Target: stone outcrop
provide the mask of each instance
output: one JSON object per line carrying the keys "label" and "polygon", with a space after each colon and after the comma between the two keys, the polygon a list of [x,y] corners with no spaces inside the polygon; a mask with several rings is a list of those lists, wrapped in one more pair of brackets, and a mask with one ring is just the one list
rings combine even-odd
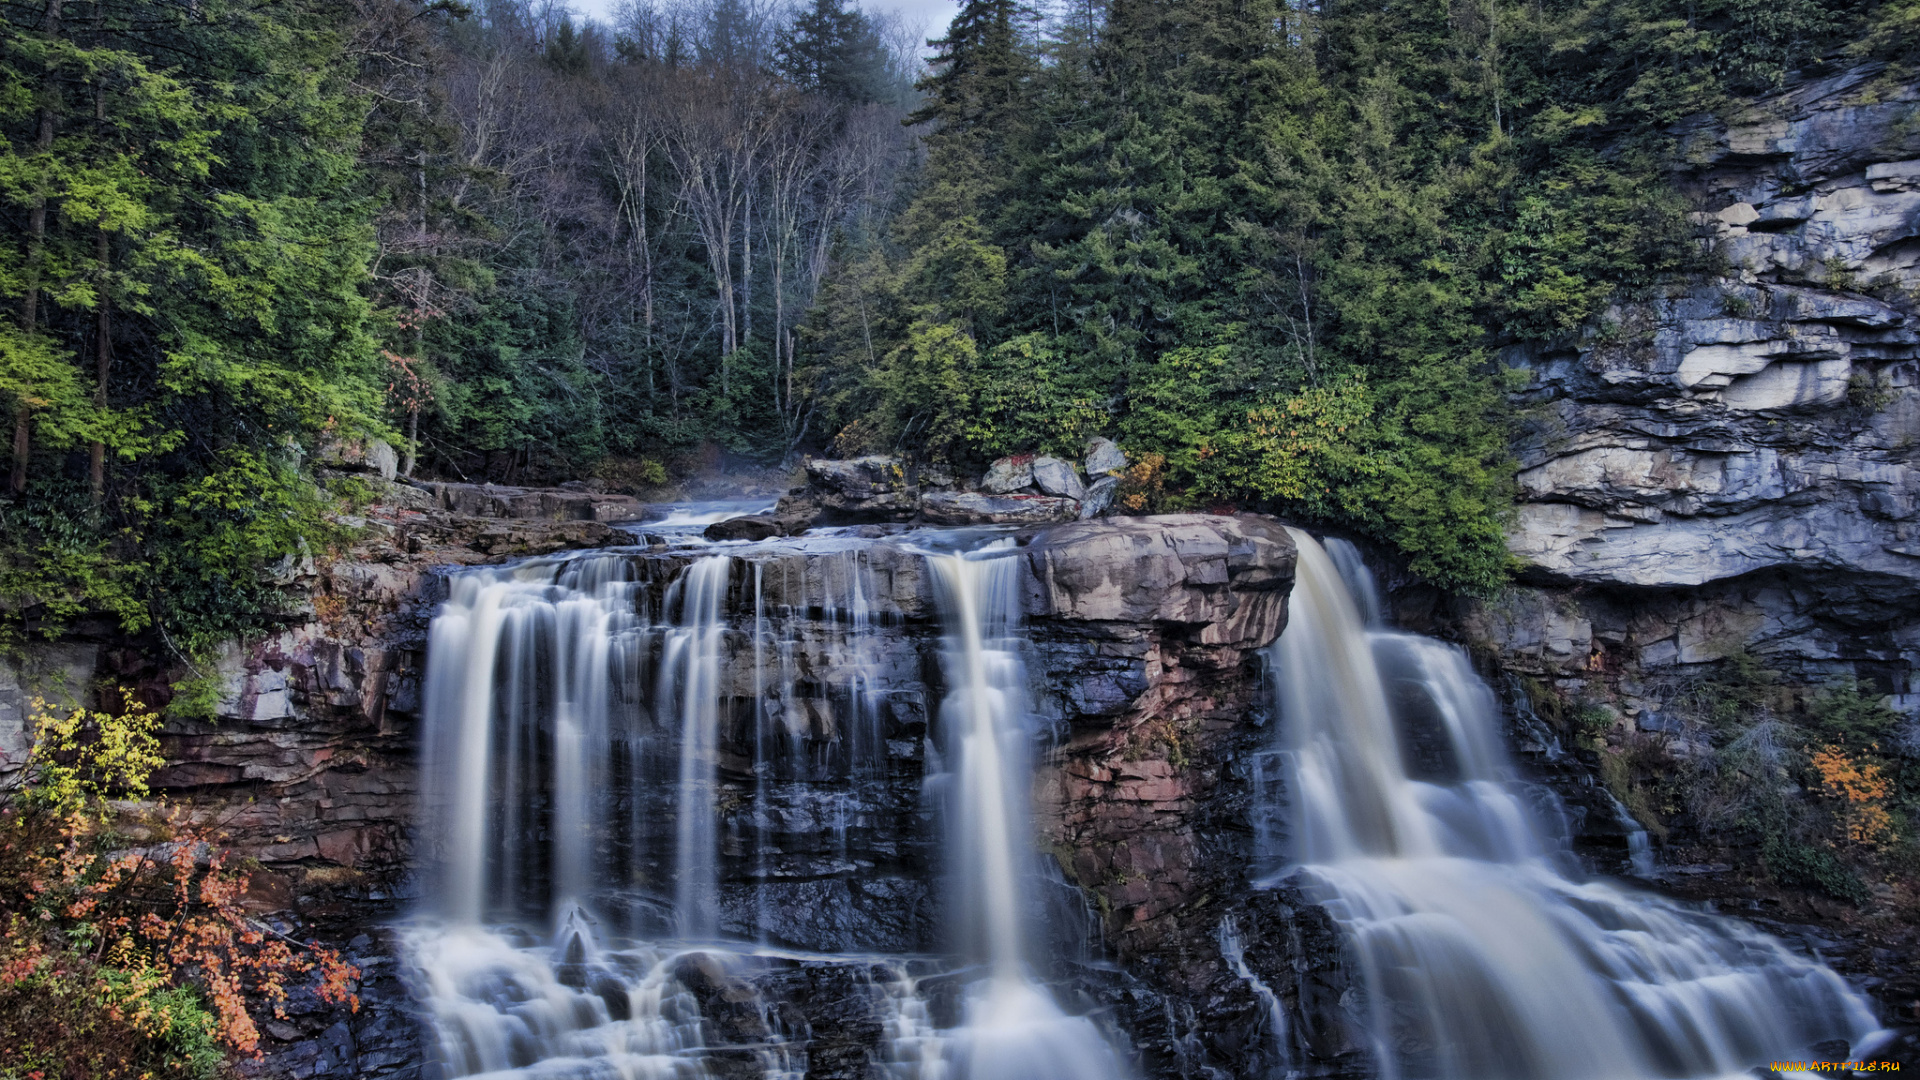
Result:
{"label": "stone outcrop", "polygon": [[1030,494],[1008,495],[993,495],[974,492],[943,492],[931,492],[921,498],[919,509],[921,519],[931,524],[944,525],[1038,525],[1073,520],[1079,516],[1080,504],[1072,499]]}
{"label": "stone outcrop", "polygon": [[1512,545],[1535,583],[1604,589],[1689,589],[1757,606],[1721,618],[1715,631],[1687,630],[1687,617],[1580,617],[1605,631],[1565,646],[1578,664],[1597,650],[1621,650],[1649,668],[1701,662],[1740,643],[1811,659],[1915,657],[1915,618],[1896,612],[1920,598],[1920,470],[1920,322],[1914,300],[1920,293],[1920,193],[1912,179],[1920,159],[1920,87],[1879,85],[1880,70],[1865,66],[1725,115],[1683,124],[1684,184],[1729,271],[1667,298],[1619,302],[1572,340],[1509,352],[1534,378],[1523,396],[1525,428],[1518,445],[1520,502]]}
{"label": "stone outcrop", "polygon": [[432,483],[420,486],[432,495],[437,508],[456,515],[529,520],[564,521],[596,521],[610,523],[638,522],[646,519],[647,505],[630,496],[564,488],[531,489],[486,484]]}
{"label": "stone outcrop", "polygon": [[1223,884],[1245,867],[1219,863],[1207,845],[1225,842],[1203,829],[1224,765],[1236,755],[1264,712],[1257,655],[1283,628],[1295,557],[1292,539],[1271,518],[1174,515],[1065,526],[1042,533],[1027,548],[1030,626],[1046,672],[1044,709],[1072,732],[1055,763],[1041,770],[1037,782],[1043,829],[1069,879],[1093,895],[1107,925],[1108,941],[1126,955],[1179,949],[1189,944],[1187,915],[1217,920],[1200,898],[1232,891]]}
{"label": "stone outcrop", "polygon": [[770,517],[779,523],[779,532],[755,524],[716,526],[709,539],[727,539],[752,533],[798,535],[810,526],[916,522],[941,525],[1040,525],[1090,519],[1110,509],[1127,462],[1124,453],[1110,439],[1094,438],[1087,443],[1086,482],[1075,464],[1060,458],[1027,454],[1006,456],[993,462],[975,485],[959,483],[952,469],[944,465],[916,465],[900,458],[877,455],[849,460],[809,459],[806,465],[807,485],[790,490]]}

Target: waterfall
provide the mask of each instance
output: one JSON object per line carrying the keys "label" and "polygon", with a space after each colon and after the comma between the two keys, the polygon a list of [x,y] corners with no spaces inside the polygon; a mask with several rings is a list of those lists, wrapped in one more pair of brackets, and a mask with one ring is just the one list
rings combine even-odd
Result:
{"label": "waterfall", "polygon": [[[724,623],[721,616],[733,560],[725,556],[709,556],[692,563],[670,590],[669,605],[678,600],[679,619],[667,642],[668,669],[682,669],[678,685],[681,717],[675,857],[675,911],[682,939],[708,940],[717,934],[716,796],[720,724],[720,669]],[[673,680],[660,681],[663,714],[675,688]]]}
{"label": "waterfall", "polygon": [[[745,544],[683,544],[669,552],[602,552],[454,572],[428,634],[421,842],[430,864],[421,915],[404,933],[417,991],[432,1015],[445,1075],[557,1080],[804,1076],[808,1061],[783,1012],[755,982],[795,966],[839,966],[871,1000],[887,1076],[900,1080],[1122,1080],[1128,1071],[1091,1019],[1070,1015],[1036,974],[1043,951],[1031,890],[1037,867],[1028,810],[1035,725],[1021,655],[1020,566],[1009,543],[959,555],[829,536]],[[914,883],[888,885],[862,857],[914,846],[918,797],[895,798],[902,761],[918,765],[931,711],[945,747],[924,746],[927,789],[945,826],[940,851],[949,869],[946,925],[934,926],[925,946],[953,945],[959,964],[859,947],[842,927],[865,889],[911,897]],[[946,696],[931,710],[911,636],[882,649],[884,589],[898,576],[932,578]],[[956,1011],[941,1012],[920,989],[934,975],[962,986]],[[980,542],[972,533],[933,537],[943,550]],[[809,932],[826,942],[810,951],[791,942]],[[900,821],[876,821],[891,804]]]}
{"label": "waterfall", "polygon": [[966,1025],[956,1038],[962,1080],[1121,1080],[1128,1072],[1091,1020],[1066,1014],[1032,975],[1027,939],[1028,883],[1035,875],[1028,810],[1031,776],[1027,753],[1036,733],[1018,635],[1021,618],[1019,564],[1007,542],[974,553],[927,556],[936,579],[945,632],[941,656],[949,687],[941,708],[952,766],[948,827],[961,939],[972,959],[986,964],[989,974],[970,991]]}
{"label": "waterfall", "polygon": [[1377,613],[1371,578],[1350,549],[1337,558],[1297,530],[1299,561],[1288,626],[1272,649],[1283,778],[1266,789],[1271,800],[1285,792],[1284,827],[1262,830],[1264,863],[1275,879],[1286,875],[1339,921],[1351,945],[1368,1003],[1367,1032],[1385,1080],[1604,1080],[1729,1077],[1776,1059],[1806,1058],[1810,1045],[1838,1037],[1857,1045],[1876,1028],[1866,1005],[1836,974],[1743,923],[1573,875],[1572,860],[1507,764],[1496,701],[1460,650],[1430,639],[1369,627],[1354,592]]}

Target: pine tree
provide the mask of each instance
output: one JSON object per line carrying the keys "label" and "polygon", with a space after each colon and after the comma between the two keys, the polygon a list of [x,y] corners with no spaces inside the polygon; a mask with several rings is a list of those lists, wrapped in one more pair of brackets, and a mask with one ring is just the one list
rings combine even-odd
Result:
{"label": "pine tree", "polygon": [[194,7],[157,7],[132,0],[48,1],[4,37],[0,80],[29,92],[0,95],[7,168],[0,171],[0,209],[15,227],[0,252],[0,292],[19,305],[20,321],[0,334],[0,387],[19,423],[0,594],[35,597],[37,618],[86,609],[115,611],[131,627],[158,617],[186,638],[273,610],[258,598],[257,564],[292,549],[305,520],[297,510],[309,489],[293,462],[324,435],[381,429],[366,296],[370,207],[357,192],[360,112],[353,107],[338,10],[314,0],[266,6],[206,0]]}
{"label": "pine tree", "polygon": [[870,19],[857,9],[846,7],[844,0],[814,0],[813,6],[801,13],[776,36],[775,67],[798,87],[844,105],[862,105],[886,100],[890,95],[887,54]]}

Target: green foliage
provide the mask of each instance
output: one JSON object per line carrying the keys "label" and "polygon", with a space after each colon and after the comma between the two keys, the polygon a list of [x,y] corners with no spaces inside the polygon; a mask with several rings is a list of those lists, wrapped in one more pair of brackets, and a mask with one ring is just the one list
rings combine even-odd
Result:
{"label": "green foliage", "polygon": [[1769,837],[1763,849],[1763,858],[1770,874],[1782,884],[1815,890],[1834,899],[1861,906],[1871,898],[1870,892],[1854,871],[1832,851],[1781,837]]}
{"label": "green foliage", "polygon": [[0,946],[0,1030],[9,1050],[0,1067],[0,1080],[211,1080],[227,1074],[227,1056],[215,1038],[217,1022],[198,991],[186,986],[156,987],[140,973],[93,963],[72,955],[48,954]]}
{"label": "green foliage", "polygon": [[1853,751],[1876,750],[1888,743],[1902,717],[1884,703],[1882,697],[1856,680],[1844,680],[1829,687],[1809,704],[1810,727],[1822,743],[1840,746]]}
{"label": "green foliage", "polygon": [[1091,388],[1076,384],[1074,366],[1056,350],[1054,341],[1045,334],[1026,334],[1004,341],[976,362],[972,412],[963,424],[967,445],[989,458],[1034,450],[1073,459],[1081,453],[1088,439],[1102,433],[1108,417],[1097,405]]}
{"label": "green foliage", "polygon": [[129,692],[124,692],[121,714],[77,708],[55,709],[39,698],[32,700],[33,738],[22,785],[30,798],[57,813],[70,814],[104,811],[108,797],[144,798],[148,794],[147,779],[166,762],[156,735],[160,718]]}
{"label": "green foliage", "polygon": [[[357,160],[362,124],[340,10],[325,0],[293,0],[265,5],[209,0],[190,9],[103,0],[71,26],[16,6],[0,54],[1,130],[0,209],[16,227],[0,250],[0,295],[24,314],[19,326],[0,329],[0,401],[29,441],[29,458],[13,463],[24,485],[0,511],[0,637],[53,632],[82,612],[108,613],[130,632],[154,627],[186,654],[271,621],[283,604],[259,579],[262,565],[294,549],[302,535],[319,537],[320,496],[295,464],[307,447],[341,433],[385,434],[367,283],[373,233]],[[90,442],[97,466],[73,459]]]}

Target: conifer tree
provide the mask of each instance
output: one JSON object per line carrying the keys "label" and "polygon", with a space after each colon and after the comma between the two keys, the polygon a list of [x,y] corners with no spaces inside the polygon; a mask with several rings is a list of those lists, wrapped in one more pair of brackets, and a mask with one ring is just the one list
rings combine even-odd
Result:
{"label": "conifer tree", "polygon": [[776,68],[798,87],[846,105],[863,105],[884,100],[889,96],[888,57],[870,19],[857,9],[848,7],[843,0],[814,0],[812,7],[802,12],[776,36]]}

